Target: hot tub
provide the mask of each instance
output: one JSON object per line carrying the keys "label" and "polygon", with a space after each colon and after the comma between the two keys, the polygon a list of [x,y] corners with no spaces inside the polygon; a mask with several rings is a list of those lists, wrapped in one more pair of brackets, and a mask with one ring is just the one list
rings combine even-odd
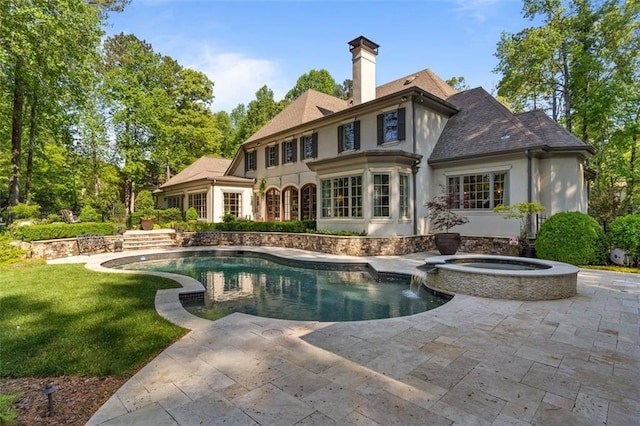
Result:
{"label": "hot tub", "polygon": [[420,279],[425,286],[436,291],[451,294],[464,294],[481,297],[516,300],[550,300],[568,298],[576,295],[578,267],[564,263],[545,260],[503,256],[477,255],[453,255],[427,258],[425,264],[417,269],[414,279]]}

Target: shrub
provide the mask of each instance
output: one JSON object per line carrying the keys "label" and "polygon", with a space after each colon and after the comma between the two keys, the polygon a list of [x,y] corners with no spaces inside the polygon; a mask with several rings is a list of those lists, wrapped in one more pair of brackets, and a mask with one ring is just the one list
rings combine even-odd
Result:
{"label": "shrub", "polygon": [[172,226],[179,231],[195,232],[202,231],[228,231],[251,232],[277,232],[300,233],[315,232],[315,221],[305,220],[307,221],[266,222],[261,222],[239,221],[211,223],[199,222],[187,222],[177,223]]}
{"label": "shrub", "polygon": [[47,215],[46,222],[49,223],[60,223],[64,222],[61,216],[57,214],[54,213],[52,214]]}
{"label": "shrub", "polygon": [[225,213],[222,218],[223,222],[232,222],[236,220],[236,216],[230,213]]}
{"label": "shrub", "polygon": [[193,207],[189,207],[189,208],[186,212],[186,217],[187,221],[195,221],[198,219],[198,215],[197,210]]}
{"label": "shrub", "polygon": [[152,194],[149,190],[141,190],[138,194],[135,199],[134,206],[135,211],[139,211],[147,209],[153,209],[155,205],[154,204],[154,200]]}
{"label": "shrub", "polygon": [[61,224],[31,225],[17,227],[14,232],[16,238],[27,242],[42,240],[65,238],[72,238],[82,234],[115,235],[115,226],[110,223],[87,223]]}
{"label": "shrub", "polygon": [[609,232],[611,243],[617,248],[625,250],[634,264],[640,262],[640,214],[635,215],[628,215],[619,217],[611,222]]}
{"label": "shrub", "polygon": [[37,204],[31,204],[29,205],[20,203],[14,206],[9,207],[9,209],[12,213],[14,215],[14,219],[24,219],[37,218],[40,214],[40,206]]}
{"label": "shrub", "polygon": [[80,215],[78,216],[78,220],[81,222],[97,222],[101,219],[99,215],[96,211],[92,206],[87,205],[82,208]]}
{"label": "shrub", "polygon": [[575,265],[597,265],[605,263],[608,250],[603,230],[595,220],[586,214],[578,212],[562,212],[552,216],[542,224],[536,240],[536,252],[539,258],[564,262]]}
{"label": "shrub", "polygon": [[127,211],[126,207],[123,203],[119,201],[115,201],[111,206],[109,210],[109,220],[116,223],[123,224],[126,222],[127,216]]}
{"label": "shrub", "polygon": [[181,222],[183,219],[182,211],[177,208],[167,208],[169,209],[160,210],[158,211],[159,223],[162,224],[166,224],[174,222]]}

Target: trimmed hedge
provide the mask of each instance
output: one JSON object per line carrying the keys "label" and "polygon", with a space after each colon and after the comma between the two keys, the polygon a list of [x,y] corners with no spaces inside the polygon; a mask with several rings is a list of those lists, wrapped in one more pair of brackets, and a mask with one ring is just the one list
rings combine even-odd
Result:
{"label": "trimmed hedge", "polygon": [[610,223],[609,233],[611,242],[615,247],[627,251],[629,257],[632,261],[637,262],[640,260],[640,214],[628,215],[619,217]]}
{"label": "trimmed hedge", "polygon": [[586,214],[578,212],[562,212],[554,215],[542,223],[535,243],[536,253],[539,258],[558,261],[576,265],[600,265],[606,263],[608,248],[603,230],[596,220]]}
{"label": "trimmed hedge", "polygon": [[114,235],[116,230],[114,224],[110,223],[79,223],[71,224],[53,223],[55,224],[35,225],[30,225],[17,227],[13,232],[16,238],[26,242],[54,239],[67,238],[72,238],[84,234]]}
{"label": "trimmed hedge", "polygon": [[303,233],[314,232],[316,228],[316,222],[312,220],[307,220],[303,221],[267,222],[235,221],[210,223],[202,222],[183,222],[172,225],[176,230],[192,232],[203,231],[230,231],[253,232],[274,232]]}

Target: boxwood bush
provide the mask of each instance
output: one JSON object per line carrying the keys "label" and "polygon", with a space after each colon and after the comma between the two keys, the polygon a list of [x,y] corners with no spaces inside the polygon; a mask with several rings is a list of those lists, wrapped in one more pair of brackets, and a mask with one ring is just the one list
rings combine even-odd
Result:
{"label": "boxwood bush", "polygon": [[175,222],[179,222],[183,221],[183,216],[181,210],[177,208],[167,208],[169,209],[159,210],[158,215],[159,221],[161,225]]}
{"label": "boxwood bush", "polygon": [[21,226],[14,229],[13,231],[15,238],[28,242],[42,240],[66,238],[72,238],[84,234],[115,235],[115,226],[111,223],[76,223],[72,224],[54,223],[55,224],[33,225]]}
{"label": "boxwood bush", "polygon": [[633,215],[628,215],[619,217],[612,221],[610,225],[609,232],[610,240],[613,246],[627,251],[628,254],[633,263],[638,264],[640,261],[640,214]]}
{"label": "boxwood bush", "polygon": [[97,222],[100,220],[100,216],[96,210],[91,206],[87,205],[82,208],[80,215],[78,216],[78,220],[81,222]]}
{"label": "boxwood bush", "polygon": [[176,230],[181,231],[195,232],[204,231],[229,231],[252,232],[276,232],[299,233],[314,232],[316,228],[316,222],[312,220],[307,220],[303,221],[267,222],[237,221],[212,223],[200,222],[187,222],[175,223],[173,226]]}
{"label": "boxwood bush", "polygon": [[578,212],[560,212],[543,222],[537,236],[535,248],[538,258],[558,261],[576,265],[598,265],[606,263],[608,249],[603,230],[596,220],[586,214]]}

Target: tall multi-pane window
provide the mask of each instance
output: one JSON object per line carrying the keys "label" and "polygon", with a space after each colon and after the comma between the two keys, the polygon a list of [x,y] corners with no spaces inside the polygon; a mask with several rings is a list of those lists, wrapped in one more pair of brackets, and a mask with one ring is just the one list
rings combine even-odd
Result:
{"label": "tall multi-pane window", "polygon": [[277,166],[278,164],[278,147],[279,146],[276,145],[272,146],[268,146],[265,148],[266,162],[266,167],[270,167]]}
{"label": "tall multi-pane window", "polygon": [[317,132],[312,135],[302,136],[301,139],[301,147],[302,159],[311,159],[317,157]]}
{"label": "tall multi-pane window", "polygon": [[399,217],[402,219],[406,219],[410,217],[409,194],[409,175],[403,174],[399,174]]}
{"label": "tall multi-pane window", "polygon": [[331,217],[332,201],[332,180],[322,180],[321,185],[321,217]]}
{"label": "tall multi-pane window", "polygon": [[242,211],[242,207],[241,203],[242,201],[242,197],[240,193],[229,192],[225,192],[223,195],[223,202],[224,214],[231,214],[238,218],[240,217]]}
{"label": "tall multi-pane window", "polygon": [[324,180],[322,182],[322,217],[362,217],[362,176],[342,177]]}
{"label": "tall multi-pane window", "polygon": [[283,190],[282,195],[283,198],[284,220],[298,220],[298,190],[294,187],[288,187]]}
{"label": "tall multi-pane window", "polygon": [[274,188],[272,188],[266,192],[265,198],[266,196],[267,217],[267,221],[280,221],[280,191]]}
{"label": "tall multi-pane window", "polygon": [[390,201],[389,174],[373,174],[373,217],[390,217]]}
{"label": "tall multi-pane window", "polygon": [[177,208],[181,210],[182,212],[183,208],[183,203],[184,199],[183,195],[179,195],[177,196],[173,196],[167,197],[167,208]]}
{"label": "tall multi-pane window", "polygon": [[295,140],[289,140],[291,141],[286,141],[282,143],[282,163],[285,164],[294,162],[297,160],[296,155],[297,154],[296,149],[296,145]]}
{"label": "tall multi-pane window", "polygon": [[360,121],[355,121],[353,122],[338,126],[338,152],[340,152],[360,149]]}
{"label": "tall multi-pane window", "polygon": [[189,207],[193,207],[197,211],[198,215],[198,219],[202,219],[203,220],[207,219],[207,195],[206,191],[201,193],[197,193],[189,194],[188,199]]}
{"label": "tall multi-pane window", "polygon": [[257,153],[256,151],[252,151],[250,152],[246,152],[245,155],[245,171],[256,170],[257,168]]}
{"label": "tall multi-pane window", "polygon": [[301,190],[301,220],[316,219],[316,185],[309,184],[304,186]]}
{"label": "tall multi-pane window", "polygon": [[398,111],[386,112],[388,113],[383,114],[383,126],[384,142],[394,141],[398,139]]}
{"label": "tall multi-pane window", "polygon": [[508,172],[492,172],[494,173],[475,174],[449,177],[447,181],[447,193],[452,200],[452,207],[463,209],[492,209],[498,205],[508,203],[507,196]]}

